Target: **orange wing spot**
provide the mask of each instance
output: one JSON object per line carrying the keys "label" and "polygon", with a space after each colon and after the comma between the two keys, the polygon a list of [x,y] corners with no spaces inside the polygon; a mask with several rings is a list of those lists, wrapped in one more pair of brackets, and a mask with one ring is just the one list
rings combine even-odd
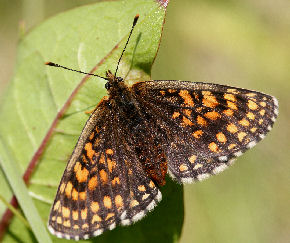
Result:
{"label": "orange wing spot", "polygon": [[113,150],[111,149],[107,149],[106,152],[106,154],[112,155],[113,154]]}
{"label": "orange wing spot", "polygon": [[214,111],[210,112],[208,112],[204,114],[205,117],[212,120],[215,120],[221,117],[219,113]]}
{"label": "orange wing spot", "polygon": [[86,152],[87,150],[87,155],[90,160],[92,160],[92,159],[95,154],[95,152],[92,148],[92,143],[86,143],[85,148]]}
{"label": "orange wing spot", "polygon": [[89,138],[91,141],[94,137],[95,133],[93,132],[92,132]]}
{"label": "orange wing spot", "polygon": [[249,99],[248,104],[249,109],[254,110],[255,110],[259,107],[258,106],[254,101],[250,100]]}
{"label": "orange wing spot", "polygon": [[64,228],[65,227],[71,227],[71,224],[69,220],[65,221],[63,223]]}
{"label": "orange wing spot", "polygon": [[193,169],[196,170],[203,167],[203,165],[199,163],[197,163],[194,167]]}
{"label": "orange wing spot", "polygon": [[78,199],[78,193],[75,188],[74,188],[72,192],[72,199],[75,201],[79,200]]}
{"label": "orange wing spot", "polygon": [[189,170],[188,169],[188,168],[185,164],[181,164],[179,168],[179,169],[181,172]]}
{"label": "orange wing spot", "polygon": [[221,132],[220,132],[216,134],[217,140],[222,143],[225,143],[227,140],[225,135]]}
{"label": "orange wing spot", "polygon": [[108,180],[108,176],[105,170],[101,170],[99,173],[100,175],[101,181],[102,179],[103,184],[107,184]]}
{"label": "orange wing spot", "polygon": [[122,195],[117,195],[115,198],[115,206],[116,204],[117,208],[120,208],[124,206],[122,197],[120,196]]}
{"label": "orange wing spot", "polygon": [[95,131],[96,131],[98,135],[99,131],[98,127],[95,127]]}
{"label": "orange wing spot", "polygon": [[194,164],[192,163],[196,163],[194,162],[196,161],[197,157],[196,155],[192,155],[192,156],[187,159],[191,162],[190,163]]}
{"label": "orange wing spot", "polygon": [[106,219],[105,218],[106,221],[115,216],[115,214],[113,213],[108,213]]}
{"label": "orange wing spot", "polygon": [[87,229],[89,227],[87,223],[86,223],[82,225],[82,229]]}
{"label": "orange wing spot", "polygon": [[266,102],[260,102],[260,104],[262,107],[266,107]]}
{"label": "orange wing spot", "polygon": [[256,132],[257,128],[255,127],[254,127],[249,130],[253,133]]}
{"label": "orange wing spot", "polygon": [[69,181],[66,186],[65,191],[66,196],[69,198],[71,197],[71,194],[73,186],[71,182]]}
{"label": "orange wing spot", "polygon": [[249,126],[250,122],[249,124],[249,121],[244,118],[245,119],[240,120],[239,123],[240,125],[245,126]]}
{"label": "orange wing spot", "polygon": [[116,162],[111,160],[108,158],[107,159],[108,167],[110,174],[112,171],[116,166]]}
{"label": "orange wing spot", "polygon": [[53,210],[56,211],[59,209],[60,205],[60,201],[57,201],[54,205]]}
{"label": "orange wing spot", "polygon": [[78,220],[79,216],[79,215],[78,211],[72,211],[72,216],[73,220]]}
{"label": "orange wing spot", "polygon": [[99,163],[105,164],[105,157],[103,153],[102,153],[99,160]]}
{"label": "orange wing spot", "polygon": [[159,91],[162,96],[163,96],[167,93],[163,90],[161,90]]}
{"label": "orange wing spot", "polygon": [[74,172],[76,173],[76,177],[79,183],[84,182],[86,182],[88,177],[89,171],[85,168],[82,169],[82,167],[80,163],[78,162],[77,162],[74,168]]}
{"label": "orange wing spot", "polygon": [[183,112],[184,112],[186,116],[190,117],[192,113],[192,110],[188,109],[184,109]]}
{"label": "orange wing spot", "polygon": [[193,124],[189,119],[184,116],[183,116],[182,120],[183,118],[183,123],[186,127],[186,125],[190,126],[194,125]]}
{"label": "orange wing spot", "polygon": [[62,183],[60,187],[60,193],[63,193],[65,189],[66,184],[63,182]]}
{"label": "orange wing spot", "polygon": [[202,126],[207,126],[207,122],[203,117],[199,116],[197,116],[197,123]]}
{"label": "orange wing spot", "polygon": [[74,171],[76,174],[78,170],[81,170],[81,163],[80,162],[76,162],[75,166],[74,167]]}
{"label": "orange wing spot", "polygon": [[130,204],[130,207],[134,207],[140,204],[139,203],[137,200],[132,200]]}
{"label": "orange wing spot", "polygon": [[150,195],[151,194],[144,194],[142,197],[142,199],[143,201],[147,199]]}
{"label": "orange wing spot", "polygon": [[216,153],[220,151],[219,150],[217,144],[213,142],[211,142],[208,146],[211,151]]}
{"label": "orange wing spot", "polygon": [[255,115],[251,112],[249,112],[246,114],[247,118],[249,118],[250,120],[254,120],[255,119]]}
{"label": "orange wing spot", "polygon": [[79,192],[79,199],[84,201],[85,200],[86,200],[87,195],[85,191],[83,192]]}
{"label": "orange wing spot", "polygon": [[99,215],[95,214],[92,219],[92,224],[94,224],[96,222],[101,222],[102,220],[102,219]]}
{"label": "orange wing spot", "polygon": [[170,93],[174,93],[178,90],[172,89],[168,89],[168,92]]}
{"label": "orange wing spot", "polygon": [[237,108],[236,104],[230,101],[227,101],[227,105],[230,109],[235,110],[237,110]]}
{"label": "orange wing spot", "polygon": [[81,217],[84,221],[87,217],[87,208],[86,208],[82,210],[81,211]]}
{"label": "orange wing spot", "polygon": [[230,150],[236,147],[238,145],[234,144],[230,144],[228,147],[229,151]]}
{"label": "orange wing spot", "polygon": [[227,92],[235,94],[239,94],[239,92],[235,89],[227,89]]}
{"label": "orange wing spot", "polygon": [[244,132],[239,132],[238,134],[238,138],[240,142],[242,142],[244,138],[247,134]]}
{"label": "orange wing spot", "polygon": [[150,189],[151,188],[154,188],[155,186],[154,182],[151,180],[149,184]]}
{"label": "orange wing spot", "polygon": [[203,135],[203,131],[202,130],[198,130],[196,131],[192,134],[195,138],[199,139],[197,138],[199,138]]}
{"label": "orange wing spot", "polygon": [[236,133],[238,131],[237,127],[233,124],[232,123],[227,126],[227,130],[231,133]]}
{"label": "orange wing spot", "polygon": [[261,116],[264,116],[265,114],[265,110],[263,109],[259,112]]}
{"label": "orange wing spot", "polygon": [[260,125],[263,123],[263,119],[259,119],[259,121],[258,121]]}
{"label": "orange wing spot", "polygon": [[179,94],[184,100],[185,105],[192,107],[194,106],[194,103],[192,98],[188,91],[189,90],[180,90]]}
{"label": "orange wing spot", "polygon": [[228,110],[224,110],[223,113],[228,116],[232,116],[234,113],[235,112],[231,109],[226,109]]}
{"label": "orange wing spot", "polygon": [[247,94],[246,95],[246,96],[251,97],[255,97],[257,95],[254,93],[249,93]]}
{"label": "orange wing spot", "polygon": [[144,185],[140,185],[139,187],[138,185],[138,190],[143,192],[147,190],[146,189]]}
{"label": "orange wing spot", "polygon": [[174,112],[172,116],[173,120],[174,119],[180,116],[180,113],[178,112]]}
{"label": "orange wing spot", "polygon": [[57,217],[56,221],[58,224],[62,224],[62,218],[61,217]]}
{"label": "orange wing spot", "polygon": [[97,202],[92,202],[90,207],[91,207],[92,212],[95,213],[99,210],[99,203]]}
{"label": "orange wing spot", "polygon": [[112,185],[115,186],[116,184],[120,184],[120,182],[119,177],[114,177],[114,179],[112,181]]}
{"label": "orange wing spot", "polygon": [[202,95],[205,96],[212,96],[212,93],[209,91],[202,91]]}
{"label": "orange wing spot", "polygon": [[78,225],[74,225],[73,228],[74,229],[78,230],[79,228],[79,226]]}
{"label": "orange wing spot", "polygon": [[202,109],[208,109],[204,107],[197,107],[196,109],[196,113],[200,113],[204,110]]}
{"label": "orange wing spot", "polygon": [[236,102],[237,101],[235,96],[232,94],[224,94],[224,98],[227,100],[234,102]]}
{"label": "orange wing spot", "polygon": [[211,108],[215,108],[218,104],[219,106],[219,102],[217,101],[215,96],[210,93],[212,92],[207,91],[203,91],[202,93],[204,96],[202,101],[204,106]]}
{"label": "orange wing spot", "polygon": [[113,206],[112,205],[111,198],[108,196],[104,196],[103,202],[105,207],[109,209]]}
{"label": "orange wing spot", "polygon": [[63,217],[68,218],[70,217],[70,212],[69,208],[65,207],[62,207],[62,213]]}
{"label": "orange wing spot", "polygon": [[97,176],[94,176],[89,180],[88,185],[88,189],[91,191],[95,190],[98,185],[98,180]]}

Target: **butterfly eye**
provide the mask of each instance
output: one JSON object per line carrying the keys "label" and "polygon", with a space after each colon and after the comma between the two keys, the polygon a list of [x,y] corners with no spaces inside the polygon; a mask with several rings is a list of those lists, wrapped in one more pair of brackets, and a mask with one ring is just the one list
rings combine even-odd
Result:
{"label": "butterfly eye", "polygon": [[118,83],[123,81],[123,78],[119,77],[116,78]]}
{"label": "butterfly eye", "polygon": [[105,85],[105,87],[108,91],[111,87],[111,85],[108,81]]}

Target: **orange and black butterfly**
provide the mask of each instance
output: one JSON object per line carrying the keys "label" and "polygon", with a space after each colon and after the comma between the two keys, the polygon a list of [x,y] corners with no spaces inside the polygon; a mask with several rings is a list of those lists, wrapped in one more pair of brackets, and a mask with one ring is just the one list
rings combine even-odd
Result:
{"label": "orange and black butterfly", "polygon": [[[165,185],[165,177],[167,173],[179,183],[189,183],[202,180],[219,173],[231,165],[234,159],[259,142],[271,129],[278,114],[278,101],[272,96],[254,91],[222,85],[196,82],[171,80],[159,80],[139,82],[131,86],[127,85],[122,78],[116,77],[117,69],[114,75],[108,70],[106,80],[106,86],[109,96],[105,96],[88,119],[69,161],[62,178],[51,211],[48,226],[51,232],[58,237],[77,240],[90,238],[101,234],[107,230],[111,230],[118,225],[129,225],[139,220],[155,207],[161,199],[159,187]],[[126,47],[138,17],[136,15]],[[48,65],[71,69],[49,62]]]}

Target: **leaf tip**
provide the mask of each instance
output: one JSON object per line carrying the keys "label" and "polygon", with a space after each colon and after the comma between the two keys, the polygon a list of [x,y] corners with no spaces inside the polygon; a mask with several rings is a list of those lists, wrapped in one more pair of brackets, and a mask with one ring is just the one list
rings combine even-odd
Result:
{"label": "leaf tip", "polygon": [[159,4],[165,8],[167,8],[169,1],[170,0],[156,0]]}

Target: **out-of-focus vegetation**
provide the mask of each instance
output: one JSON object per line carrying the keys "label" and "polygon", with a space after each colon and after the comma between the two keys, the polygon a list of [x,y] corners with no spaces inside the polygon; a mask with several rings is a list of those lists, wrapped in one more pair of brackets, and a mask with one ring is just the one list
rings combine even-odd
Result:
{"label": "out-of-focus vegetation", "polygon": [[[185,186],[185,220],[181,242],[217,242],[288,242],[290,238],[290,195],[289,191],[290,179],[289,175],[290,167],[290,132],[289,125],[290,111],[288,106],[290,102],[289,94],[290,90],[290,2],[286,0],[269,1],[265,0],[171,0],[168,10],[162,42],[153,71],[152,78],[157,79],[176,79],[213,82],[258,90],[276,96],[280,104],[280,113],[274,128],[266,138],[254,148],[238,159],[233,167],[221,174],[200,183]],[[13,74],[17,41],[22,33],[46,18],[59,12],[78,6],[97,1],[83,0],[52,0],[48,1],[16,0],[0,0],[0,94]]]}

